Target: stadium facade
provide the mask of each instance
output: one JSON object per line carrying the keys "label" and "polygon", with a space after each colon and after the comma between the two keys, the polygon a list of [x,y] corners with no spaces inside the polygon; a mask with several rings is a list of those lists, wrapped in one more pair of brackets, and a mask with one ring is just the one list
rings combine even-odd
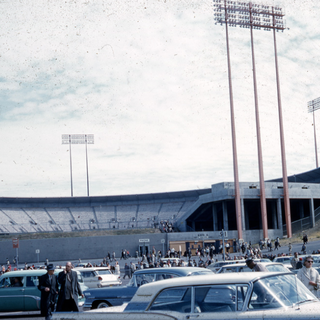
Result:
{"label": "stadium facade", "polygon": [[[226,240],[230,242],[231,247],[235,249],[238,240],[234,196],[234,183],[224,182],[215,184],[211,188],[187,191],[148,194],[115,196],[50,198],[0,198],[0,233],[14,236],[22,233],[47,232],[76,232],[80,230],[118,230],[141,229],[141,235],[134,237],[135,241],[130,241],[124,235],[121,240],[113,241],[109,236],[108,243],[113,243],[112,248],[105,248],[104,254],[108,251],[115,251],[120,252],[124,247],[132,252],[150,250],[152,246],[159,250],[166,250],[170,247],[174,246],[184,251],[189,247],[193,249],[212,243],[219,246],[221,242],[221,229],[227,231]],[[320,216],[320,170],[316,169],[311,171],[288,177],[292,229],[293,233],[313,227]],[[263,234],[260,209],[260,192],[259,183],[242,182],[240,186],[242,219],[242,233],[244,241],[255,243],[263,238]],[[265,182],[268,224],[268,238],[282,237],[286,235],[283,199],[283,185],[280,179]],[[149,237],[143,234],[145,228],[160,228],[164,221],[169,221],[173,226],[173,232],[155,234]],[[88,248],[87,256],[101,254],[102,248],[97,248],[96,253]],[[79,250],[78,244],[80,240],[70,240],[70,247]],[[1,255],[10,255],[2,251],[11,248],[8,244],[3,246]],[[43,246],[43,242],[27,246],[33,248]],[[94,241],[87,239],[87,243]]]}

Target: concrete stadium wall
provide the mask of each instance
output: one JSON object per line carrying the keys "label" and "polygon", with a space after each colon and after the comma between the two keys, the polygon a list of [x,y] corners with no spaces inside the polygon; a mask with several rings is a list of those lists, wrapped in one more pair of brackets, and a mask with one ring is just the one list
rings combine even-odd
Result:
{"label": "concrete stadium wall", "polygon": [[[187,241],[198,240],[221,239],[220,232],[187,232],[185,233],[170,233],[148,234],[86,237],[60,238],[25,240],[19,240],[19,263],[36,263],[38,258],[35,250],[40,250],[39,261],[44,262],[47,258],[51,261],[71,260],[74,261],[80,258],[83,260],[104,258],[110,251],[110,255],[114,250],[118,259],[123,249],[129,250],[130,254],[134,256],[140,245],[148,245],[151,251],[153,245],[156,250],[166,251],[169,247],[170,241]],[[16,253],[16,249],[13,248],[12,240],[0,241],[0,264],[5,264],[7,257],[11,263]],[[263,230],[248,230],[243,232],[244,241],[258,243],[263,237]],[[278,236],[281,237],[279,230],[272,230],[268,229],[268,235],[270,239],[274,239]],[[227,231],[227,239],[237,239],[237,231]]]}
{"label": "concrete stadium wall", "polygon": [[[151,249],[154,245],[157,250],[163,250],[163,246],[166,249],[162,242],[166,240],[166,233],[161,233],[157,234],[152,234],[108,236],[83,237],[65,238],[38,239],[30,240],[19,240],[19,263],[36,263],[38,258],[35,250],[40,250],[39,261],[44,262],[47,258],[51,261],[69,260],[88,259],[96,259],[105,257],[109,253],[115,252],[118,259],[123,249],[129,250],[130,254],[134,255],[139,246],[145,244],[138,240],[150,240],[144,243]],[[0,241],[0,263],[5,264],[7,257],[11,263],[16,253],[16,249],[13,248],[12,240]]]}

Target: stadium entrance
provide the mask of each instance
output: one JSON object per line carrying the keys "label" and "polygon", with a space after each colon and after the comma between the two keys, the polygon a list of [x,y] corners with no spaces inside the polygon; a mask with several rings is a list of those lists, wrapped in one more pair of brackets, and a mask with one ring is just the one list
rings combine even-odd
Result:
{"label": "stadium entrance", "polygon": [[[216,240],[212,239],[210,240],[204,240],[182,241],[170,241],[169,243],[170,249],[173,248],[177,252],[181,251],[181,255],[184,256],[188,251],[190,247],[190,249],[193,256],[196,255],[196,251],[198,250],[204,249],[204,255],[205,253],[205,249],[208,247],[214,246],[214,254],[218,254],[221,253],[222,247],[222,242],[221,238]],[[227,251],[230,253],[236,252],[236,239],[227,239],[229,240],[225,240],[225,249],[227,253]]]}
{"label": "stadium entrance", "polygon": [[141,258],[144,254],[145,255],[147,256],[150,251],[149,250],[149,244],[145,244],[143,245],[139,245],[139,253]]}

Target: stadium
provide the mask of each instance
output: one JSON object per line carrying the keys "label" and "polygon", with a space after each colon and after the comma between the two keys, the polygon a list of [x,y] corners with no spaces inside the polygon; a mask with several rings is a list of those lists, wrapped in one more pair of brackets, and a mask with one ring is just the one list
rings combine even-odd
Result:
{"label": "stadium", "polygon": [[[132,195],[50,198],[0,198],[0,232],[7,237],[17,238],[24,234],[51,234],[49,239],[30,239],[20,241],[19,258],[28,261],[36,259],[35,252],[41,252],[53,260],[87,258],[99,258],[114,250],[117,256],[124,248],[132,253],[137,251],[141,254],[150,252],[153,247],[157,250],[165,251],[172,247],[183,252],[189,248],[193,250],[213,243],[218,248],[222,242],[221,231],[223,230],[232,250],[236,250],[239,241],[236,220],[234,194],[234,183],[222,182],[211,186],[211,188],[176,192],[156,193]],[[291,225],[293,233],[300,232],[308,228],[312,228],[320,218],[320,168],[288,177],[291,214]],[[240,182],[242,215],[243,241],[257,243],[263,236],[260,209],[259,183]],[[283,189],[282,178],[265,182],[268,224],[268,238],[272,239],[286,237],[286,229],[283,204]],[[14,256],[11,239],[2,241],[0,257]],[[87,230],[87,236],[78,235]],[[60,250],[66,247],[70,250]],[[67,237],[60,237],[64,233]]]}

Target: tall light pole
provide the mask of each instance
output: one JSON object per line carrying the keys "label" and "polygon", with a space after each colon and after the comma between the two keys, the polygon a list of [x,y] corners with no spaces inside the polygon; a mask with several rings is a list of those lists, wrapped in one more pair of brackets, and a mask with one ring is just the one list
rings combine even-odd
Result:
{"label": "tall light pole", "polygon": [[315,116],[314,112],[319,109],[320,109],[320,98],[318,98],[308,102],[308,110],[309,114],[311,111],[313,114],[313,120],[314,134],[315,150],[316,168],[318,168],[318,156],[317,147],[316,130]]}
{"label": "tall light pole", "polygon": [[234,106],[233,96],[232,79],[230,57],[229,41],[228,32],[228,15],[227,11],[226,0],[224,0],[225,19],[226,33],[227,62],[228,68],[229,95],[230,107],[231,128],[232,138],[233,160],[234,183],[235,193],[235,201],[236,217],[238,236],[239,242],[241,242],[243,237],[242,236],[242,219],[240,193],[239,181],[238,164],[237,154],[236,135],[235,125]]}
{"label": "tall light pole", "polygon": [[272,29],[274,32],[274,40],[275,58],[277,83],[278,105],[280,133],[282,164],[283,182],[285,212],[287,231],[287,236],[292,238],[291,225],[291,221],[290,204],[288,190],[288,183],[286,165],[285,151],[282,114],[279,76],[278,71],[278,66],[275,31],[283,31],[285,28],[282,9],[277,6],[275,7],[238,1],[213,0],[215,8],[215,20],[222,25],[224,23],[234,27],[239,26],[243,28],[250,28],[252,56],[253,74],[255,105],[258,155],[259,167],[260,193],[261,213],[264,237],[266,238],[268,234],[267,225],[267,217],[262,158],[260,131],[260,126],[256,80],[254,55],[253,36],[253,29],[270,31]]}
{"label": "tall light pole", "polygon": [[85,144],[86,159],[86,163],[87,183],[87,196],[89,196],[89,180],[88,165],[88,161],[87,144],[94,144],[94,135],[92,134],[63,134],[62,137],[62,144],[69,144],[70,156],[70,167],[71,187],[71,197],[73,197],[73,191],[72,170],[72,164],[71,145],[74,144]]}

